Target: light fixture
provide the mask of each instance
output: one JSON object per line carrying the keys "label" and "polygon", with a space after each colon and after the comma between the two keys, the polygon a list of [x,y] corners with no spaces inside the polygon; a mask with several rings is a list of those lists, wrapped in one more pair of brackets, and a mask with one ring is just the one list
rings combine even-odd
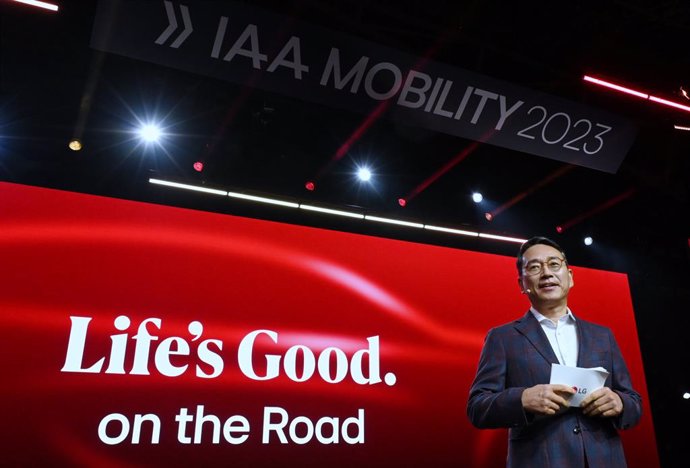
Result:
{"label": "light fixture", "polygon": [[15,2],[24,4],[52,11],[58,11],[58,5],[53,4],[46,2],[35,0],[14,0]]}
{"label": "light fixture", "polygon": [[481,203],[483,199],[483,195],[479,192],[473,192],[472,195],[472,200],[476,203]]}
{"label": "light fixture", "polygon": [[655,96],[650,95],[648,100],[662,104],[688,112],[690,112],[690,106],[684,105]]}
{"label": "light fixture", "polygon": [[204,166],[203,162],[199,161],[198,161],[193,164],[193,166],[194,170],[198,172],[202,172],[204,167]]}
{"label": "light fixture", "polygon": [[150,178],[148,183],[176,188],[217,195],[227,196],[229,192],[220,190],[207,188],[208,187],[201,187],[193,185],[174,182],[151,178]]}
{"label": "light fixture", "polygon": [[365,219],[367,220],[384,223],[391,224],[399,225],[409,227],[419,228],[423,228],[424,226],[423,224],[401,220],[381,217],[370,215],[365,215]]}
{"label": "light fixture", "polygon": [[233,192],[228,192],[227,195],[229,197],[242,199],[256,202],[277,205],[292,208],[298,208],[299,204],[292,202],[285,201],[266,197],[250,195],[248,194]]}
{"label": "light fixture", "polygon": [[674,125],[674,129],[684,131],[690,131],[690,126],[688,126]]}
{"label": "light fixture", "polygon": [[645,99],[649,98],[648,94],[610,82],[596,78],[585,75],[582,80],[601,86],[638,97]]}
{"label": "light fixture", "polygon": [[74,151],[79,151],[81,150],[83,146],[81,141],[80,140],[75,138],[71,140],[68,144],[69,149],[73,150]]}
{"label": "light fixture", "polygon": [[315,189],[315,184],[313,181],[309,181],[305,184],[305,188],[310,191],[314,191]]}
{"label": "light fixture", "polygon": [[474,237],[478,237],[480,233],[476,232],[470,231],[444,227],[431,225],[424,225],[424,229],[435,231],[448,233],[466,236]]}
{"label": "light fixture", "polygon": [[644,99],[671,107],[688,112],[690,112],[690,106],[685,105],[678,103],[626,87],[610,82],[593,77],[585,75],[582,80],[601,86],[638,97]]}
{"label": "light fixture", "polygon": [[681,86],[680,86],[679,90],[679,94],[686,99],[690,100],[690,96],[688,93],[688,91]]}
{"label": "light fixture", "polygon": [[357,174],[358,178],[362,181],[367,182],[371,180],[372,174],[370,170],[366,167],[360,167],[357,172]]}
{"label": "light fixture", "polygon": [[482,233],[478,233],[480,238],[484,238],[503,241],[518,243],[522,243],[526,242],[527,239],[517,238],[505,236],[495,235]]}
{"label": "light fixture", "polygon": [[220,190],[188,184],[150,178],[148,183],[169,187],[200,192],[251,201],[316,212],[332,215],[347,217],[376,222],[445,233],[463,236],[475,237],[500,241],[522,243],[527,239],[483,233],[431,225],[397,219],[387,218],[347,211],[292,202],[278,199]]}
{"label": "light fixture", "polygon": [[162,132],[159,126],[155,124],[144,124],[139,128],[138,133],[141,139],[148,143],[158,142],[162,136]]}
{"label": "light fixture", "polygon": [[592,245],[593,241],[593,238],[590,236],[586,236],[583,241],[586,246],[588,246]]}
{"label": "light fixture", "polygon": [[346,211],[320,207],[310,205],[300,204],[299,207],[301,209],[340,216],[355,218],[360,219],[364,219],[364,215],[359,213],[350,212]]}

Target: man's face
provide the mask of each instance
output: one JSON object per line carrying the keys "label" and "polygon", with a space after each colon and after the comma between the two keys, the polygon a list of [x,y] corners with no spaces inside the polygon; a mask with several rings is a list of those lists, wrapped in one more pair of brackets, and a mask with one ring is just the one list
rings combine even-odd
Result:
{"label": "man's face", "polygon": [[[526,250],[523,255],[523,271],[518,281],[523,292],[525,292],[534,306],[549,305],[566,305],[568,292],[574,284],[572,272],[564,261],[561,253],[556,249],[548,245],[538,244]],[[560,261],[562,266],[556,271],[552,271]],[[539,269],[541,266],[541,271],[536,273]]]}

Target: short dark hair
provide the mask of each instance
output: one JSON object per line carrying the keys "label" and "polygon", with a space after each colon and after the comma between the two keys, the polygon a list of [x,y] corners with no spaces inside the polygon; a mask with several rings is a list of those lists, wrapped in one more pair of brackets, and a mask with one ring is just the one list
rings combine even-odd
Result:
{"label": "short dark hair", "polygon": [[564,250],[554,241],[546,237],[540,236],[536,236],[529,239],[522,244],[521,245],[517,255],[517,263],[516,263],[519,276],[521,277],[523,272],[523,256],[526,250],[535,245],[539,245],[540,244],[549,246],[554,248],[558,250],[561,254],[567,266],[568,262]]}

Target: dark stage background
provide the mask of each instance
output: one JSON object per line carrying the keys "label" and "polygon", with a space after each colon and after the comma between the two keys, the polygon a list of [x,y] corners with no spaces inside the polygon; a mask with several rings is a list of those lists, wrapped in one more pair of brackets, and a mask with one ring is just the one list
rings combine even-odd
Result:
{"label": "dark stage background", "polygon": [[[584,74],[596,75],[684,105],[690,59],[685,46],[690,30],[690,5],[680,2],[585,1],[567,5],[553,2],[445,1],[215,1],[106,2],[110,5],[143,5],[146,13],[129,22],[97,21],[98,2],[57,1],[58,13],[45,12],[11,1],[0,1],[0,182],[68,191],[68,199],[83,194],[106,196],[105,207],[133,201],[145,202],[153,214],[171,207],[194,210],[191,218],[262,220],[326,231],[325,236],[366,235],[366,242],[409,246],[413,251],[443,249],[439,258],[496,258],[500,269],[515,255],[518,244],[357,220],[150,185],[150,177],[373,215],[504,236],[549,235],[562,245],[581,276],[600,270],[627,278],[638,339],[627,333],[625,347],[639,348],[661,468],[684,468],[690,464],[690,446],[684,422],[690,420],[690,401],[681,397],[690,390],[688,335],[690,320],[690,132],[675,130],[673,125],[690,126],[687,111],[612,92],[582,81]],[[470,120],[480,101],[476,94],[462,119],[455,120],[350,93],[348,88],[323,90],[317,79],[331,47],[340,47],[344,66],[369,55],[370,65],[387,61],[401,68],[455,81],[447,101],[457,103],[469,86],[502,95],[507,106],[524,99],[520,112],[539,105],[550,111],[553,132],[570,117],[572,128],[578,119],[617,126],[617,142],[608,141],[601,160],[576,158],[560,144],[531,145],[532,139],[505,136],[541,113],[537,111],[494,131],[501,98],[489,99],[475,127]],[[48,239],[6,254],[25,272],[21,278],[5,267],[0,297],[8,307],[19,307],[24,299],[50,301],[52,293],[69,295],[73,271],[99,291],[98,254],[110,259],[124,247],[98,249],[86,228],[73,231],[65,224],[63,234],[81,236],[80,248],[50,251],[65,261],[65,271],[56,263],[34,278],[24,257],[40,263],[39,252],[47,254]],[[46,392],[6,386],[5,411],[21,414],[24,403],[41,394],[57,416],[64,409],[31,369],[19,369],[23,354],[43,349],[52,363],[62,366],[71,311],[63,310],[42,333],[60,351],[9,332],[6,342],[17,344],[3,354],[23,383]],[[312,67],[299,81],[288,67],[267,72],[267,60],[257,74],[249,57],[223,60],[235,39],[253,22],[262,52],[272,59],[293,35],[301,38],[303,61]],[[8,216],[42,214],[37,226],[79,215],[60,208],[45,213],[53,198],[46,195],[38,212],[16,210],[18,201],[0,200],[0,236],[9,235]],[[506,319],[523,312],[510,267],[503,285]],[[107,354],[115,316],[134,312],[123,306],[102,312],[101,352]],[[94,27],[112,24],[120,51],[93,47]],[[139,124],[159,120],[165,134],[158,144],[145,144],[138,137]],[[40,436],[76,448],[78,443],[55,424]],[[655,448],[647,440],[633,444],[640,461],[654,457]],[[368,164],[374,176],[370,183],[359,182],[353,173]],[[77,391],[85,375],[73,374],[61,392]],[[39,278],[58,278],[63,291],[49,291]],[[186,28],[184,6],[195,31],[174,47]],[[152,285],[143,279],[130,287],[143,297]],[[619,311],[598,310],[593,320],[607,322]],[[171,274],[173,266],[163,261],[144,266]],[[182,318],[169,335],[190,336]],[[152,316],[142,309],[129,327],[130,341],[139,320]],[[91,453],[75,451],[91,466],[103,461]],[[66,147],[71,138],[79,138],[84,146],[78,153]],[[605,290],[590,298],[577,286],[580,301],[606,297]],[[475,205],[469,196],[481,190],[485,201]],[[111,403],[89,395],[83,405]],[[237,344],[242,335],[231,331],[227,342]],[[227,18],[225,35],[217,36],[223,15]],[[531,130],[531,134],[553,141],[556,136]],[[193,297],[186,284],[179,284],[179,293]],[[597,139],[575,142],[595,149]],[[164,37],[173,15],[177,28]],[[582,245],[585,235],[594,237],[593,246]],[[216,37],[222,37],[216,58],[213,52]],[[107,297],[125,302],[117,290]],[[203,162],[203,172],[195,171],[194,162]],[[340,416],[354,416],[355,405]],[[489,323],[476,327],[482,336]],[[141,401],[141,412],[152,403]],[[99,297],[77,294],[83,300]],[[250,415],[255,426],[259,413]]]}

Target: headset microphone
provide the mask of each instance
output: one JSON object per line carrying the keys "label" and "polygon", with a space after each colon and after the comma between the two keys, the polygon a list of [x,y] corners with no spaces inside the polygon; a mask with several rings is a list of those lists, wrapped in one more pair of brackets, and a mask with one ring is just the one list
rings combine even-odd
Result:
{"label": "headset microphone", "polygon": [[531,293],[531,289],[528,288],[524,290],[523,293],[524,294],[529,294]]}

